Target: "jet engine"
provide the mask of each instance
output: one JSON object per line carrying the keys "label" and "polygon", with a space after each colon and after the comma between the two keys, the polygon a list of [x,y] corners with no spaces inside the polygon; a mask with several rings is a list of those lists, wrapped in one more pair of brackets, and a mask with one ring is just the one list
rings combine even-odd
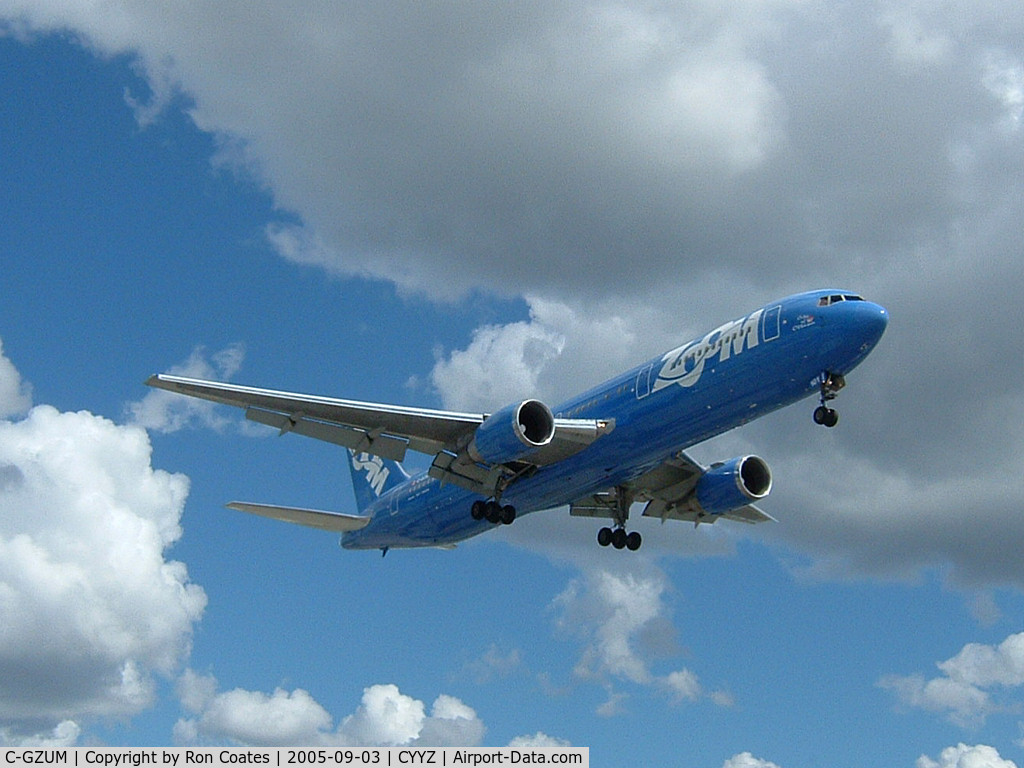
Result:
{"label": "jet engine", "polygon": [[753,455],[747,455],[713,465],[704,472],[697,483],[695,490],[696,500],[705,513],[713,515],[723,514],[744,506],[767,496],[771,489],[772,481],[771,472],[765,460]]}
{"label": "jet engine", "polygon": [[488,464],[503,464],[526,458],[530,454],[547,445],[551,442],[555,432],[555,422],[552,412],[543,402],[536,400],[526,400],[520,403],[507,406],[486,418],[476,430],[474,436],[467,449],[470,457],[475,461]]}

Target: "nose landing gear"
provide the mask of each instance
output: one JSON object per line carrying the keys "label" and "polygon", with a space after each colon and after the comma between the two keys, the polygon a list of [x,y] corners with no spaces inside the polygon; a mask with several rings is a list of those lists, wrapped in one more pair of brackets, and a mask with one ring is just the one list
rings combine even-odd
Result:
{"label": "nose landing gear", "polygon": [[839,392],[846,384],[842,375],[824,371],[819,375],[820,395],[820,404],[813,413],[813,419],[815,423],[830,428],[836,426],[840,417],[835,410],[827,406],[826,403],[836,398]]}

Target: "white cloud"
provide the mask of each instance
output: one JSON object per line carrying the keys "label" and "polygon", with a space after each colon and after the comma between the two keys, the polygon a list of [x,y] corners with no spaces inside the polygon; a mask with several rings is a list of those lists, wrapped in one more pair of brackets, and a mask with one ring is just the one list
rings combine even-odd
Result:
{"label": "white cloud", "polygon": [[[268,184],[282,208],[298,212],[303,224],[267,230],[284,255],[346,274],[381,276],[405,288],[450,297],[481,286],[507,293],[539,286],[583,259],[587,267],[610,266],[623,277],[621,224],[665,275],[680,252],[664,236],[688,238],[688,223],[676,202],[711,200],[705,211],[721,223],[726,179],[764,168],[785,143],[785,106],[773,75],[755,54],[789,3],[742,2],[726,10],[703,1],[684,10],[584,3],[520,7],[512,24],[505,10],[487,5],[421,8],[402,3],[371,4],[339,15],[330,3],[307,4],[300,15],[282,3],[223,1],[216,9],[179,14],[160,4],[116,2],[98,11],[91,2],[7,0],[0,9],[24,31],[70,30],[101,54],[133,54],[153,93],[147,97],[127,96],[141,125],[152,123],[179,88],[191,99],[190,115],[200,128],[225,138]],[[582,278],[591,285],[603,278],[593,269]]]}
{"label": "white cloud", "polygon": [[[132,423],[143,428],[165,433],[174,432],[187,427],[206,427],[222,431],[232,421],[221,415],[215,403],[159,389],[153,389],[140,400],[127,405],[126,410]],[[220,350],[207,358],[207,353],[204,347],[195,348],[185,363],[171,367],[167,372],[175,375],[201,379],[227,381],[240,369],[245,350],[239,343]]]}
{"label": "white cloud", "polygon": [[631,570],[614,571],[591,568],[580,578],[575,579],[551,603],[558,612],[556,623],[560,630],[583,641],[582,651],[572,673],[579,680],[597,683],[605,688],[609,699],[598,708],[598,714],[609,717],[625,711],[626,694],[615,687],[616,683],[629,683],[664,692],[673,704],[707,698],[719,706],[731,706],[731,697],[721,692],[708,693],[692,670],[682,669],[659,676],[652,671],[652,665],[659,660],[678,655],[679,649],[676,630],[671,621],[663,597],[668,585],[664,573],[648,565],[637,562],[631,564]]}
{"label": "white cloud", "polygon": [[518,648],[513,648],[507,652],[503,652],[496,644],[491,644],[481,656],[467,663],[463,670],[479,684],[487,683],[496,678],[507,677],[522,666],[522,654]]}
{"label": "white cloud", "polygon": [[[447,407],[454,409],[487,410],[527,397],[538,397],[553,406],[563,399],[578,393],[684,341],[688,329],[679,327],[680,318],[660,316],[660,307],[671,305],[673,298],[666,296],[657,297],[658,310],[646,305],[622,306],[582,301],[563,301],[528,295],[529,320],[500,325],[490,325],[477,328],[467,348],[440,353],[431,374],[431,381]],[[682,319],[687,324],[703,319],[695,316]]]}
{"label": "white cloud", "polygon": [[218,695],[205,707],[199,727],[205,733],[228,734],[232,740],[242,743],[275,746],[313,743],[319,738],[321,730],[330,725],[330,716],[306,691],[299,689],[289,692],[278,688],[271,694],[235,689]]}
{"label": "white cloud", "polygon": [[1012,130],[1019,130],[1024,113],[1024,65],[1020,60],[1001,52],[989,51],[985,58],[982,82],[987,90],[996,98],[1004,110],[1003,125]]}
{"label": "white cloud", "polygon": [[954,747],[948,747],[941,752],[938,761],[923,755],[917,761],[916,768],[1018,768],[1012,760],[1002,758],[997,750],[991,746],[983,745],[969,746],[961,743]]}
{"label": "white cloud", "polygon": [[8,729],[0,728],[0,745],[22,748],[47,749],[54,749],[75,746],[81,734],[81,728],[75,721],[67,720],[60,722],[47,733],[15,737],[11,736]]}
{"label": "white cloud", "polygon": [[955,45],[948,31],[942,28],[931,26],[941,20],[927,18],[927,8],[919,4],[909,3],[905,4],[893,3],[881,14],[880,24],[889,31],[890,37],[889,44],[897,62],[917,67],[939,64],[945,61],[952,55]]}
{"label": "white cloud", "polygon": [[946,713],[951,721],[963,727],[975,727],[981,725],[990,714],[1006,710],[1007,706],[998,704],[993,698],[993,693],[1006,688],[1017,688],[1024,685],[1024,632],[1010,636],[997,646],[972,643],[965,646],[958,655],[937,665],[944,675],[926,681],[922,676],[889,676],[879,681],[879,686],[893,691],[904,705],[929,711]]}
{"label": "white cloud", "polygon": [[670,691],[674,701],[677,703],[684,700],[696,701],[704,693],[696,675],[689,670],[683,669],[671,673],[664,678],[664,686]]}
{"label": "white cloud", "polygon": [[413,741],[419,734],[426,718],[424,703],[400,693],[396,685],[375,685],[364,690],[362,701],[357,711],[342,722],[341,730],[358,745],[405,745]]}
{"label": "white cloud", "polygon": [[278,688],[271,694],[240,689],[217,693],[215,679],[188,671],[179,682],[179,696],[192,717],[179,720],[174,729],[176,743],[183,744],[227,743],[250,745],[349,746],[399,746],[420,744],[428,746],[478,746],[482,741],[486,729],[474,710],[455,697],[442,694],[435,699],[428,716],[425,703],[404,694],[393,684],[374,685],[365,689],[359,707],[335,726],[333,717],[305,690],[286,691]]}
{"label": "white cloud", "polygon": [[537,378],[544,365],[561,354],[564,339],[556,332],[532,323],[521,322],[503,326],[485,326],[477,329],[468,348],[463,351],[453,351],[447,359],[436,362],[431,375],[432,383],[441,393],[447,407],[492,412],[506,404],[526,397],[537,391]]}
{"label": "white cloud", "polygon": [[190,651],[192,629],[207,604],[203,589],[190,582],[184,564],[164,559],[165,551],[181,536],[180,519],[188,489],[187,478],[151,468],[151,449],[146,433],[137,427],[121,426],[87,412],[63,413],[41,404],[17,422],[0,421],[0,615],[0,728],[8,741],[52,731],[35,739],[74,740],[82,718],[131,716],[152,704],[155,674],[169,677]]}
{"label": "white cloud", "polygon": [[570,747],[571,743],[566,740],[550,736],[543,732],[538,732],[532,735],[526,735],[515,737],[509,742],[508,746],[513,748],[524,749],[536,747]]}
{"label": "white cloud", "polygon": [[28,411],[32,403],[31,389],[30,385],[22,381],[20,374],[13,364],[3,353],[2,341],[0,341],[0,419],[5,419],[16,416],[20,416]]}
{"label": "white cloud", "polygon": [[732,757],[724,762],[723,768],[779,768],[778,765],[772,762],[754,757],[750,752],[743,752]]}

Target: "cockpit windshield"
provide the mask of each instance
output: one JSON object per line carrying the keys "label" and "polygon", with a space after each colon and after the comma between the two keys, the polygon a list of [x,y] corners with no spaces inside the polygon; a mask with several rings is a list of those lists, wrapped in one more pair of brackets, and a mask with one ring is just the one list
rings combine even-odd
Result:
{"label": "cockpit windshield", "polygon": [[859,295],[851,294],[834,294],[827,296],[823,296],[819,299],[818,304],[819,307],[826,307],[844,301],[864,301],[865,299]]}

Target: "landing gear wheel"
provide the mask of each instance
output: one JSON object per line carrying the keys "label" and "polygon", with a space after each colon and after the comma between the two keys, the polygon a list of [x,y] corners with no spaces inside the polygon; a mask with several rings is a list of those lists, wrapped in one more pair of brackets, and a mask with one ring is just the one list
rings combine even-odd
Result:
{"label": "landing gear wheel", "polygon": [[635,531],[630,533],[626,537],[626,547],[631,551],[635,551],[639,549],[642,543],[642,538],[640,533]]}
{"label": "landing gear wheel", "polygon": [[603,527],[598,531],[597,540],[600,546],[605,547],[609,546],[612,543],[613,533],[611,529],[607,527]]}
{"label": "landing gear wheel", "polygon": [[816,424],[823,425],[830,428],[837,425],[839,418],[837,412],[826,406],[826,403],[836,398],[838,393],[847,383],[842,375],[825,371],[820,374],[819,380],[820,392],[820,404],[814,411],[813,418]]}
{"label": "landing gear wheel", "polygon": [[477,500],[472,503],[471,510],[471,515],[473,519],[478,521],[483,519],[486,515],[486,502],[481,500]]}
{"label": "landing gear wheel", "polygon": [[612,534],[611,544],[617,549],[623,549],[627,543],[627,535],[624,529],[618,527]]}
{"label": "landing gear wheel", "polygon": [[502,507],[496,502],[490,501],[486,503],[486,517],[488,521],[493,524],[501,524]]}
{"label": "landing gear wheel", "polygon": [[835,410],[822,405],[814,410],[813,418],[816,424],[823,425],[830,428],[836,426],[839,419],[839,415]]}
{"label": "landing gear wheel", "polygon": [[500,520],[502,524],[509,525],[513,523],[516,518],[516,510],[514,506],[510,505],[506,505],[501,508],[501,513]]}

